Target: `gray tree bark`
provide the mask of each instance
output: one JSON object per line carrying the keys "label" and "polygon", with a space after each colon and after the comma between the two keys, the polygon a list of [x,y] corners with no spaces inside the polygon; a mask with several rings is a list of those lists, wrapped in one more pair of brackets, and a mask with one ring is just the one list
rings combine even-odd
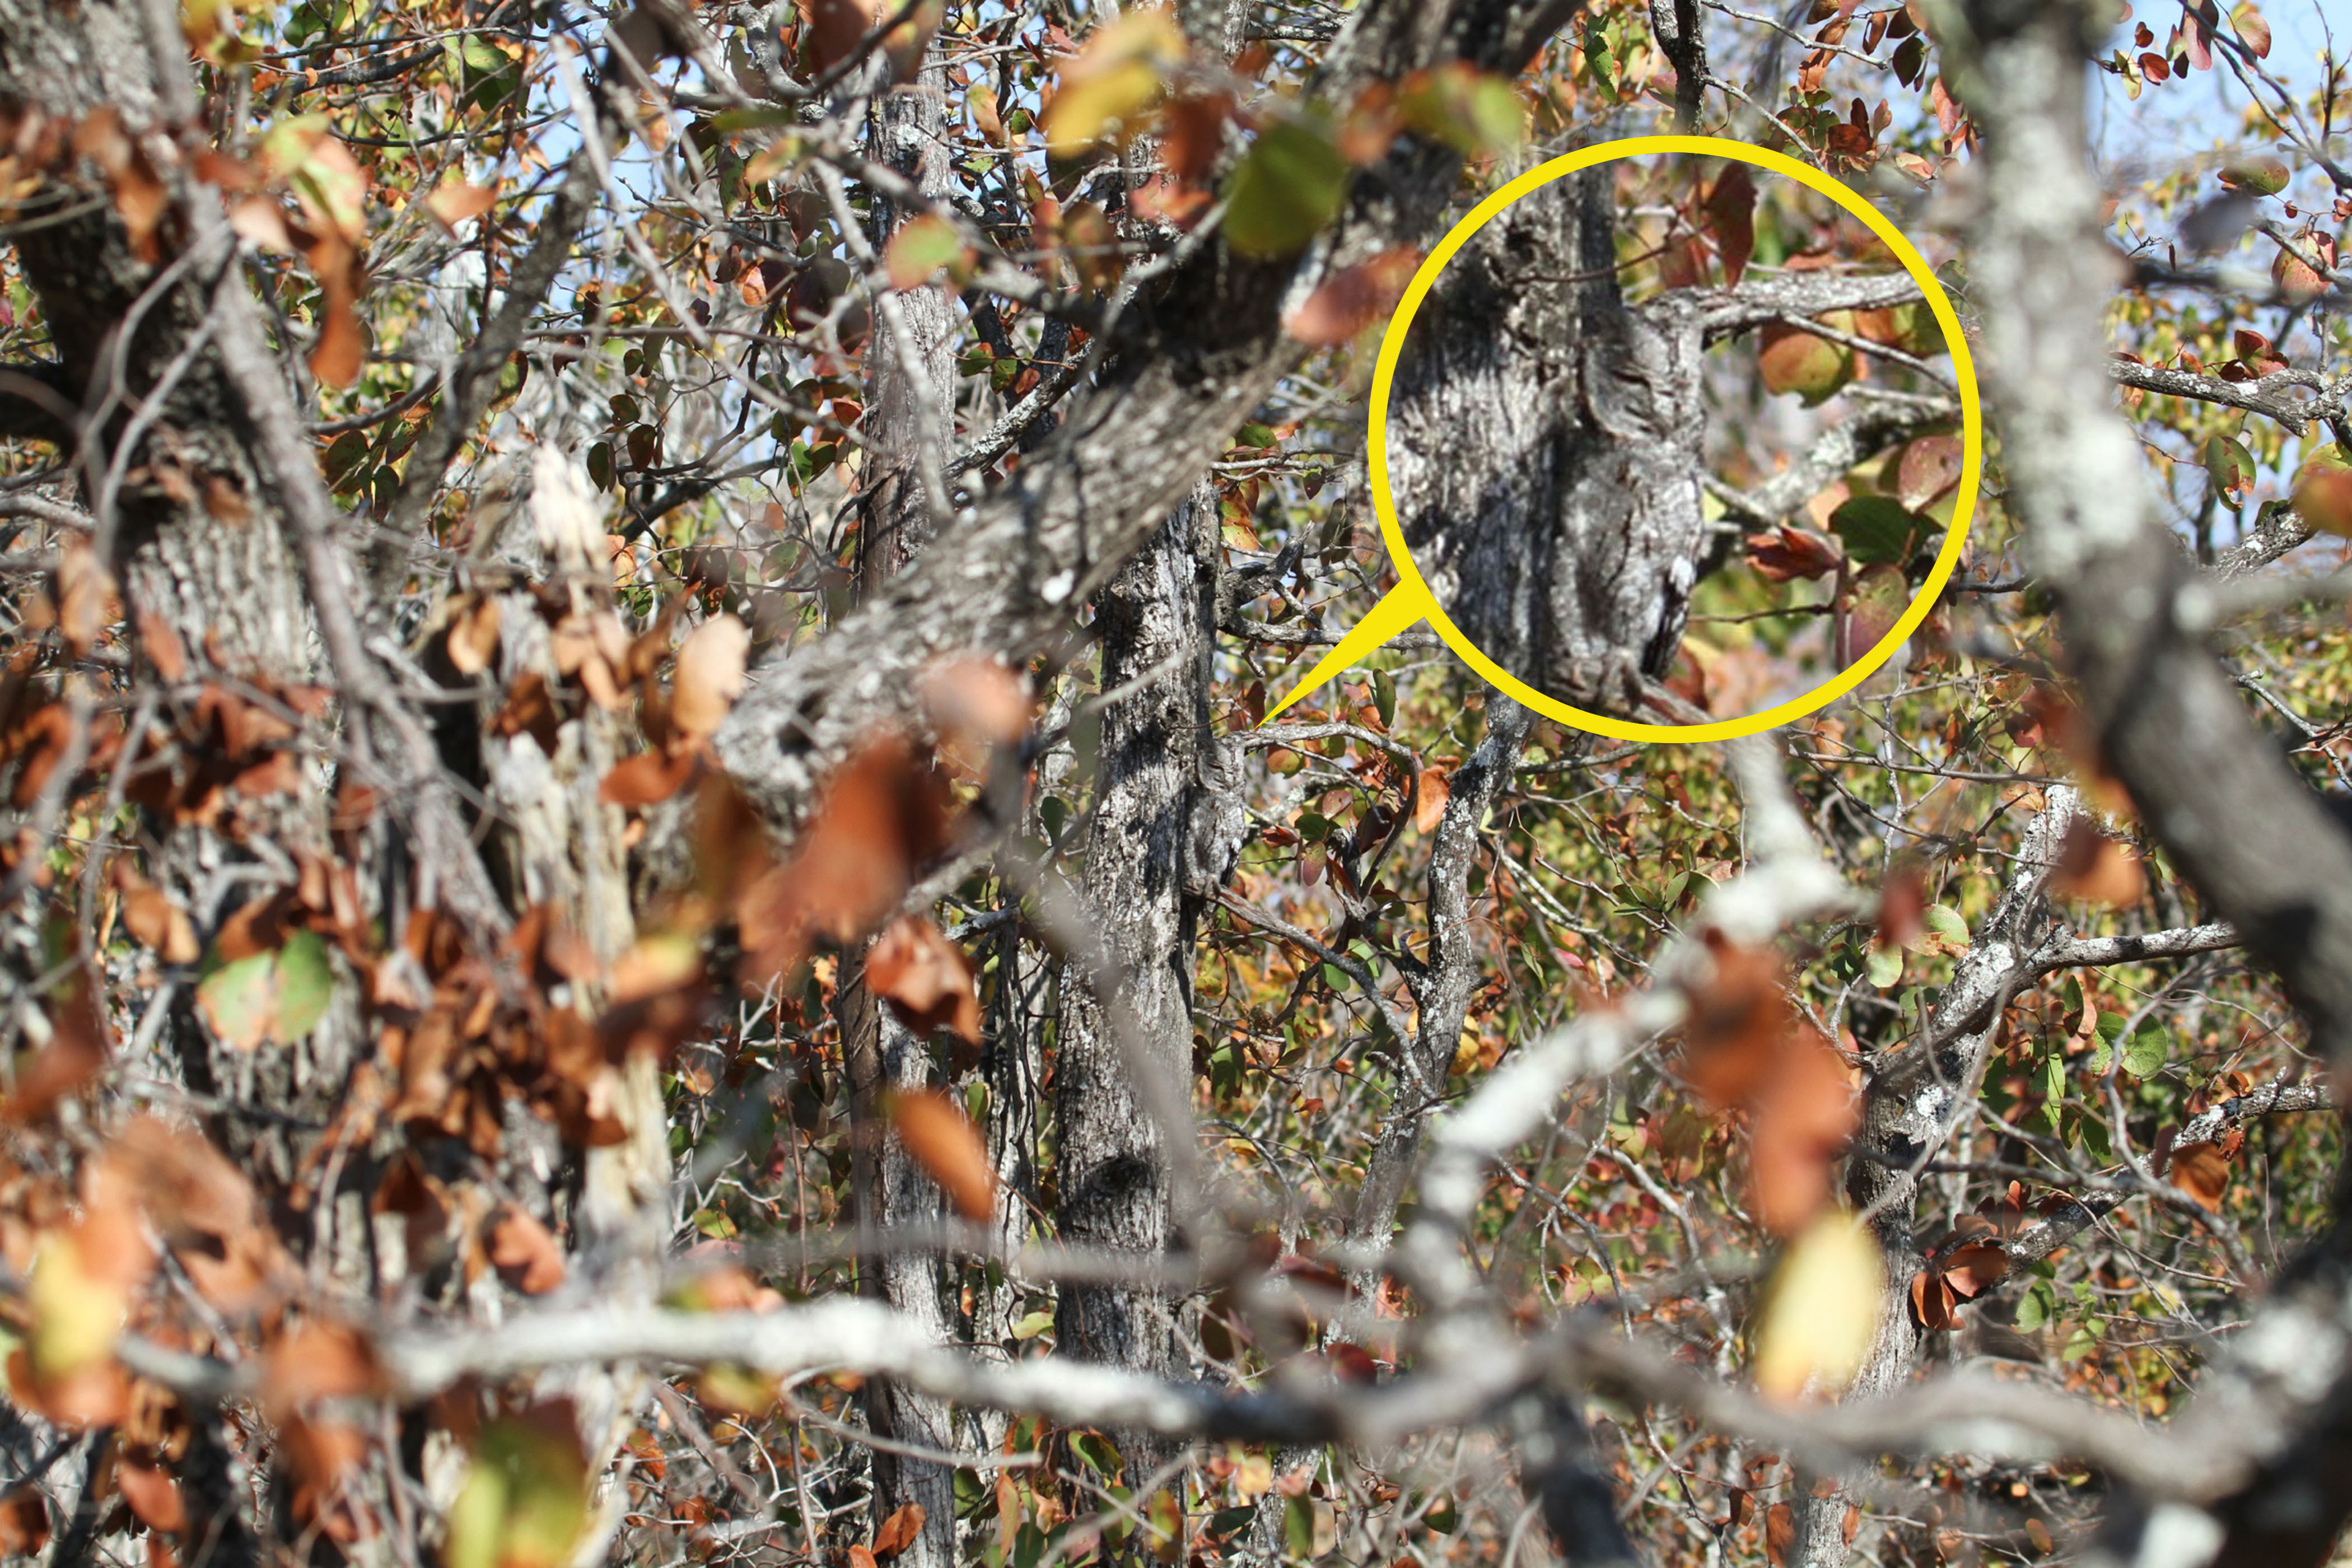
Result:
{"label": "gray tree bark", "polygon": [[1707,532],[1701,507],[1700,320],[1690,298],[1674,292],[1629,309],[1615,284],[1613,188],[1606,167],[1556,180],[1490,220],[1455,257],[1415,320],[1397,376],[1386,445],[1392,497],[1416,564],[1455,625],[1507,670],[1580,707],[1626,714],[1640,703],[1643,681],[1663,674],[1680,639]]}
{"label": "gray tree bark", "polygon": [[[867,363],[865,476],[856,575],[862,598],[880,595],[931,541],[941,505],[938,459],[952,437],[943,397],[953,384],[954,307],[943,289],[926,285],[878,300]],[[840,992],[843,1034],[856,1130],[855,1172],[861,1226],[877,1234],[946,1218],[942,1194],[889,1130],[885,1103],[889,1093],[929,1086],[934,1076],[930,1049],[867,990],[860,972]],[[934,43],[914,81],[877,99],[870,121],[877,154],[928,197],[943,198],[951,184],[945,134],[948,109],[946,68]],[[873,1451],[875,1524],[910,1502],[923,1509],[922,1528],[897,1561],[908,1568],[950,1568],[956,1557],[954,1473],[944,1465],[877,1447]],[[915,1331],[942,1344],[956,1337],[946,1258],[937,1251],[891,1248],[861,1269],[861,1283],[902,1313]],[[886,1380],[874,1380],[865,1390],[866,1418],[876,1434],[894,1443],[942,1452],[954,1449],[954,1415],[943,1400]],[[873,247],[881,252],[908,215],[877,198]]]}
{"label": "gray tree bark", "polygon": [[[1102,592],[1097,606],[1104,689],[1147,682],[1105,709],[1083,886],[1084,900],[1124,985],[1124,1011],[1136,1037],[1124,1047],[1091,977],[1069,965],[1062,976],[1055,1084],[1057,1127],[1058,1232],[1066,1244],[1154,1259],[1179,1243],[1165,1136],[1133,1080],[1127,1049],[1143,1052],[1174,1082],[1190,1081],[1195,940],[1202,910],[1228,869],[1195,826],[1239,803],[1216,794],[1237,787],[1209,730],[1208,678],[1213,649],[1219,515],[1214,492],[1204,486],[1170,518],[1152,542]],[[1177,1370],[1166,1292],[1142,1285],[1089,1282],[1066,1286],[1057,1303],[1057,1347],[1077,1358],[1160,1373]],[[1173,1454],[1165,1440],[1129,1431],[1113,1435],[1136,1487]]]}

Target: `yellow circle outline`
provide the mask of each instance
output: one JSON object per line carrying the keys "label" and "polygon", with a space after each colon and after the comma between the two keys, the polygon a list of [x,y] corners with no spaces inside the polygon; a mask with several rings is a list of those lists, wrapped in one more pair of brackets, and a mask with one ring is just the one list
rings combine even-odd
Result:
{"label": "yellow circle outline", "polygon": [[[1425,605],[1426,617],[1450,647],[1486,680],[1537,711],[1581,730],[1622,740],[1685,742],[1727,740],[1752,734],[1809,714],[1850,691],[1885,663],[1926,618],[1958,563],[1969,530],[1982,465],[1981,417],[1975,371],[1953,307],[1921,253],[1878,211],[1826,173],[1785,155],[1746,142],[1707,136],[1662,135],[1621,139],[1581,149],[1538,165],[1489,195],[1449,232],[1420,267],[1402,296],[1383,336],[1371,388],[1369,438],[1370,490],[1384,540],[1402,579]],[[1954,367],[1962,408],[1963,447],[1962,478],[1946,539],[1932,569],[1893,628],[1863,657],[1815,689],[1760,712],[1700,725],[1652,725],[1587,712],[1549,696],[1494,664],[1451,620],[1420,574],[1404,541],[1390,489],[1385,455],[1385,430],[1391,389],[1408,328],[1445,265],[1481,226],[1529,192],[1576,171],[1628,157],[1676,153],[1734,159],[1783,174],[1829,197],[1868,226],[1891,249],[1917,283],[1944,336]]]}

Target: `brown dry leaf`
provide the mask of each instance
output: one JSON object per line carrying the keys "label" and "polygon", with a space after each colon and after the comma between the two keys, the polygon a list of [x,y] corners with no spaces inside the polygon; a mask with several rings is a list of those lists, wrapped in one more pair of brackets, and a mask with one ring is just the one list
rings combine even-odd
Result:
{"label": "brown dry leaf", "polygon": [[1450,782],[1448,773],[1442,768],[1429,767],[1421,770],[1418,776],[1418,794],[1414,820],[1416,829],[1424,834],[1433,832],[1442,821],[1450,798]]}
{"label": "brown dry leaf", "polygon": [[907,915],[887,927],[869,949],[866,963],[866,982],[873,993],[886,999],[906,1025],[923,1036],[940,1028],[949,1028],[970,1044],[981,1043],[982,1019],[974,973],[966,956],[927,916]]}
{"label": "brown dry leaf", "polygon": [[1773,1568],[1782,1568],[1795,1545],[1795,1529],[1792,1510],[1787,1503],[1774,1503],[1767,1512],[1765,1531],[1768,1558]]}
{"label": "brown dry leaf", "polygon": [[496,190],[458,181],[448,181],[437,187],[424,199],[426,209],[441,226],[454,234],[459,225],[489,210],[496,201]]}
{"label": "brown dry leaf", "polygon": [[111,1142],[92,1178],[93,1190],[120,1194],[116,1201],[136,1200],[206,1300],[224,1312],[246,1311],[270,1295],[289,1263],[249,1180],[199,1132],[173,1126],[152,1115],[133,1117]]}
{"label": "brown dry leaf", "polygon": [[307,362],[312,376],[323,385],[341,388],[355,383],[364,363],[366,338],[355,308],[357,289],[347,272],[356,268],[333,265],[320,271],[323,300],[319,334]]}
{"label": "brown dry leaf", "polygon": [[36,1486],[21,1483],[0,1495],[0,1555],[11,1558],[31,1558],[42,1551],[50,1538],[50,1523],[46,1500]]}
{"label": "brown dry leaf", "polygon": [[909,1089],[893,1095],[889,1108],[890,1119],[908,1152],[939,1184],[961,1215],[975,1222],[986,1222],[993,1213],[996,1177],[978,1133],[960,1109],[945,1096],[929,1089]]}
{"label": "brown dry leaf", "polygon": [[472,679],[488,669],[499,644],[500,611],[497,598],[487,595],[474,595],[459,602],[449,616],[445,635],[445,646],[451,666],[460,674]]}
{"label": "brown dry leaf", "polygon": [[71,142],[76,153],[89,159],[104,174],[135,254],[151,266],[162,258],[156,235],[170,207],[170,195],[147,155],[124,129],[120,112],[110,105],[93,111],[76,126]]}
{"label": "brown dry leaf", "polygon": [[2070,827],[2050,882],[2052,890],[2062,898],[2101,904],[2113,908],[2126,908],[2139,903],[2146,894],[2146,880],[2140,855],[2125,842],[2103,834],[2088,821],[2078,820]]}
{"label": "brown dry leaf", "polygon": [[1346,342],[1385,319],[1420,265],[1420,252],[1411,247],[1398,247],[1384,252],[1366,262],[1339,270],[1315,289],[1284,320],[1284,331],[1293,339],[1315,346],[1331,346]]}
{"label": "brown dry leaf", "polygon": [[1860,1110],[1843,1061],[1825,1039],[1808,1028],[1783,1046],[1752,1103],[1750,1176],[1759,1218],[1776,1234],[1791,1235],[1811,1221],[1832,1197],[1834,1166],[1855,1130]]}
{"label": "brown dry leaf", "polygon": [[1006,746],[1019,741],[1028,727],[1032,703],[1024,677],[997,659],[962,657],[933,667],[921,676],[918,689],[928,718],[942,733]]}
{"label": "brown dry leaf", "polygon": [[1939,1268],[1951,1282],[1955,1294],[1962,1300],[1973,1300],[2002,1280],[2010,1269],[2010,1256],[2000,1247],[1979,1243],[1963,1246],[1942,1256],[1937,1261]]}
{"label": "brown dry leaf", "polygon": [[863,1544],[851,1544],[846,1551],[849,1568],[877,1568],[876,1559],[872,1551]]}
{"label": "brown dry leaf", "polygon": [[0,1122],[22,1125],[44,1118],[62,1100],[89,1084],[105,1068],[109,1049],[104,1020],[95,1004],[88,973],[79,973],[58,989],[49,999],[47,1016],[51,1029],[50,1039],[17,1066],[14,1087],[0,1107]]}
{"label": "brown dry leaf", "polygon": [[733,615],[721,614],[698,626],[680,647],[677,658],[670,717],[675,727],[695,740],[705,739],[716,731],[743,688],[750,641],[749,629]]}
{"label": "brown dry leaf", "polygon": [[60,547],[56,583],[58,629],[77,658],[89,656],[108,626],[120,614],[114,582],[86,539],[77,535],[68,537]]}
{"label": "brown dry leaf", "polygon": [[172,1534],[186,1528],[187,1515],[178,1481],[165,1469],[124,1458],[117,1468],[116,1484],[133,1514],[149,1529]]}
{"label": "brown dry leaf", "polygon": [[901,1552],[918,1538],[927,1516],[926,1511],[919,1503],[908,1502],[895,1510],[876,1531],[871,1550],[876,1558],[893,1556]]}
{"label": "brown dry leaf", "polygon": [[1792,1021],[1784,994],[1785,966],[1779,953],[1770,948],[1733,945],[1718,932],[1708,931],[1705,940],[1715,962],[1706,981],[1690,992],[1690,1016],[1685,1025],[1685,1073],[1703,1098],[1718,1110],[1745,1100],[1761,1085],[1790,1036]]}
{"label": "brown dry leaf", "polygon": [[1908,948],[1925,934],[1924,920],[1927,900],[1918,862],[1907,858],[1900,861],[1891,869],[1883,885],[1874,941],[1880,951],[1895,951]]}
{"label": "brown dry leaf", "polygon": [[2219,1213],[2230,1179],[2229,1163],[2219,1149],[2205,1143],[2173,1152],[2168,1174],[2172,1184],[2210,1212]]}
{"label": "brown dry leaf", "polygon": [[1948,1280],[1932,1268],[1923,1268],[1914,1274],[1909,1291],[1914,1320],[1924,1331],[1948,1331],[1955,1326],[1954,1310],[1958,1301]]}
{"label": "brown dry leaf", "polygon": [[508,1285],[526,1295],[543,1295],[556,1289],[565,1278],[566,1268],[560,1244],[541,1221],[516,1205],[508,1204],[500,1209],[491,1222],[488,1248],[493,1264]]}
{"label": "brown dry leaf", "polygon": [[202,952],[191,918],[163,889],[134,877],[126,879],[122,902],[122,922],[131,935],[172,964],[194,963]]}
{"label": "brown dry leaf", "polygon": [[903,736],[892,734],[867,742],[837,771],[789,863],[744,882],[737,900],[739,920],[746,934],[746,979],[763,979],[798,963],[817,937],[845,942],[863,935],[896,908],[918,875],[949,842],[948,800],[940,779]]}
{"label": "brown dry leaf", "polygon": [[802,20],[802,38],[811,64],[822,73],[850,56],[865,35],[896,6],[886,7],[877,0],[795,0],[795,8]]}
{"label": "brown dry leaf", "polygon": [[369,1341],[354,1325],[335,1321],[309,1319],[285,1330],[269,1342],[264,1352],[260,1394],[263,1407],[276,1420],[285,1420],[317,1401],[362,1397],[382,1392],[386,1384]]}
{"label": "brown dry leaf", "polygon": [[691,753],[673,756],[660,751],[648,751],[625,758],[608,772],[599,785],[599,799],[605,803],[635,810],[667,799],[686,784],[699,764],[697,757]]}

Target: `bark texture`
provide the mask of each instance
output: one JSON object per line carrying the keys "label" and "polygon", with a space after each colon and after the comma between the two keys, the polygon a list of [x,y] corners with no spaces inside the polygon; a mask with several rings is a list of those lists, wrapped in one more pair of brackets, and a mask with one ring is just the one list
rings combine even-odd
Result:
{"label": "bark texture", "polygon": [[[931,541],[943,491],[937,460],[950,436],[940,398],[952,381],[953,306],[944,289],[934,286],[902,291],[877,301],[866,391],[867,416],[877,435],[862,494],[856,571],[862,598],[880,596]],[[939,1222],[948,1215],[939,1189],[889,1130],[886,1102],[892,1092],[929,1088],[936,1076],[929,1047],[874,995],[860,977],[842,993],[845,1051],[858,1129],[856,1156],[861,1225],[877,1232]],[[949,190],[948,154],[940,141],[947,108],[947,75],[933,47],[913,81],[877,99],[870,118],[876,154],[931,199]],[[922,1527],[899,1558],[909,1568],[946,1568],[955,1561],[954,1476],[950,1467],[879,1447],[873,1454],[875,1524],[910,1503],[923,1510]],[[942,1345],[957,1337],[946,1294],[950,1270],[939,1251],[893,1247],[862,1272],[862,1281],[904,1316],[914,1332]],[[877,1433],[894,1443],[936,1453],[955,1449],[953,1415],[945,1401],[886,1379],[866,1390],[866,1418]],[[885,200],[875,215],[874,249],[881,251],[906,216]]]}
{"label": "bark texture", "polygon": [[1416,318],[1398,374],[1386,446],[1391,493],[1417,566],[1455,625],[1507,670],[1580,707],[1626,713],[1639,702],[1643,680],[1663,674],[1679,642],[1707,533],[1701,508],[1700,323],[1689,300],[1670,293],[1640,309],[1626,306],[1615,284],[1614,201],[1606,167],[1562,177],[1496,216],[1461,249]]}
{"label": "bark texture", "polygon": [[[1195,941],[1202,907],[1231,868],[1210,830],[1219,813],[1222,743],[1211,735],[1207,676],[1213,649],[1218,512],[1215,495],[1204,488],[1169,519],[1152,542],[1105,589],[1097,605],[1105,689],[1144,683],[1105,709],[1083,894],[1123,988],[1119,1013],[1106,1006],[1096,978],[1071,965],[1063,975],[1055,1084],[1058,1139],[1058,1228],[1065,1243],[1151,1259],[1179,1245],[1165,1134],[1135,1087],[1129,1052],[1147,1058],[1172,1082],[1190,1080]],[[1177,1370],[1166,1293],[1133,1283],[1089,1282],[1066,1286],[1057,1306],[1059,1346],[1080,1359],[1162,1374]],[[1170,1457],[1166,1442],[1129,1431],[1117,1436],[1136,1486]],[[1116,1033],[1121,1012],[1136,1037],[1123,1042]]]}

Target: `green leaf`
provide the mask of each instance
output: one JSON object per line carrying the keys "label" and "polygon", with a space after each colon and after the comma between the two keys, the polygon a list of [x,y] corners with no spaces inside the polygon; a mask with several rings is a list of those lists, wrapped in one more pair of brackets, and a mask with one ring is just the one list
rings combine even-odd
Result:
{"label": "green leaf", "polygon": [[1338,214],[1346,195],[1349,168],[1324,126],[1284,120],[1267,127],[1235,167],[1223,192],[1227,205],[1223,231],[1229,247],[1243,256],[1278,259],[1297,253]]}
{"label": "green leaf", "polygon": [[1849,559],[1864,563],[1905,563],[1916,552],[1918,542],[1934,526],[1891,498],[1883,496],[1856,496],[1841,504],[1831,516],[1831,528],[1843,541]]}
{"label": "green leaf", "polygon": [[2054,1294],[2048,1280],[2036,1280],[2021,1298],[2014,1319],[2014,1326],[2021,1331],[2030,1332],[2041,1327],[2050,1320],[2055,1310]]}
{"label": "green leaf", "polygon": [[1905,969],[1905,954],[1899,947],[1888,947],[1872,950],[1867,964],[1867,976],[1873,985],[1880,989],[1891,987],[1900,982]]}
{"label": "green leaf", "polygon": [[2122,1064],[2123,1070],[2136,1078],[2144,1079],[2153,1076],[2164,1067],[2168,1058],[2168,1043],[2165,1031],[2151,1019],[2142,1021],[2123,1050]]}
{"label": "green leaf", "polygon": [[1394,722],[1397,697],[1393,677],[1387,670],[1376,670],[1372,678],[1372,692],[1374,704],[1384,728],[1392,726]]}
{"label": "green leaf", "polygon": [[1292,1556],[1302,1561],[1314,1557],[1314,1510],[1312,1500],[1304,1495],[1288,1499],[1286,1504],[1284,1523],[1286,1546]]}
{"label": "green leaf", "polygon": [[1069,1440],[1071,1448],[1088,1467],[1106,1479],[1116,1476],[1121,1462],[1118,1449],[1108,1438],[1098,1433],[1082,1430],[1072,1435]]}
{"label": "green leaf", "polygon": [[960,258],[964,246],[953,225],[935,215],[926,214],[909,220],[891,237],[886,251],[885,265],[892,289],[902,290],[916,288]]}
{"label": "green leaf", "polygon": [[1025,1341],[1036,1338],[1049,1331],[1054,1326],[1054,1315],[1050,1310],[1039,1310],[1026,1314],[1013,1325],[1012,1335],[1015,1341]]}
{"label": "green leaf", "polygon": [[2240,440],[2217,434],[2207,440],[2201,455],[2202,466],[2207,469],[2211,488],[2219,494],[2234,500],[2252,490],[2257,476],[2257,465],[2252,454]]}
{"label": "green leaf", "polygon": [[276,956],[277,982],[276,1017],[273,1035],[281,1043],[291,1043],[309,1035],[324,1015],[332,997],[334,978],[325,942],[316,932],[305,930],[295,932]]}
{"label": "green leaf", "polygon": [[195,998],[215,1032],[226,1043],[240,1050],[253,1050],[270,1036],[276,1007],[278,983],[273,955],[263,952],[218,967],[198,983]]}
{"label": "green leaf", "polygon": [[1234,445],[1259,449],[1271,448],[1279,444],[1280,437],[1273,427],[1258,422],[1250,422],[1242,426],[1234,437]]}
{"label": "green leaf", "polygon": [[1517,148],[1528,139],[1527,109],[1509,79],[1479,71],[1459,61],[1407,78],[1396,101],[1401,121],[1414,132],[1446,144],[1467,158],[1486,157]]}
{"label": "green leaf", "polygon": [[1955,909],[1938,904],[1928,908],[1922,916],[1923,923],[1927,930],[1965,948],[1971,941],[1967,921]]}

